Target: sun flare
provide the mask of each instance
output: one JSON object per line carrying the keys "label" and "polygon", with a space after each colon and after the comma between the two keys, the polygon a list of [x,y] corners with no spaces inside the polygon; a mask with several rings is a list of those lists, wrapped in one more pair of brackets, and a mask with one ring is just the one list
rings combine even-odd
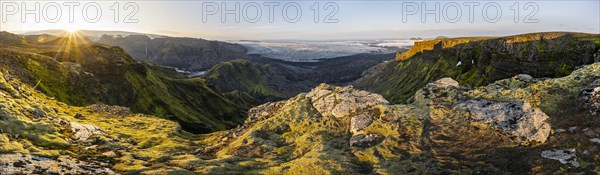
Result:
{"label": "sun flare", "polygon": [[79,29],[73,26],[68,26],[70,27],[66,27],[65,30],[70,33],[74,33],[78,31]]}

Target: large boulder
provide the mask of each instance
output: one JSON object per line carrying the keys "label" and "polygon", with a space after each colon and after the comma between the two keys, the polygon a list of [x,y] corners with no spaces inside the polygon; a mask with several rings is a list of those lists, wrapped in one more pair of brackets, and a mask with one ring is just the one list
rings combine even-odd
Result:
{"label": "large boulder", "polygon": [[313,106],[321,113],[323,117],[328,117],[333,116],[337,118],[348,117],[352,114],[363,112],[377,105],[390,103],[380,95],[360,90],[355,90],[352,86],[338,87],[322,84],[308,93],[306,96],[311,99]]}
{"label": "large boulder", "polygon": [[378,105],[385,105],[389,103],[386,99],[384,99],[381,95],[360,90],[353,89],[353,86],[338,87],[322,84],[321,84],[306,95],[311,101],[315,109],[324,117],[328,117],[345,118],[350,117],[351,122],[350,131],[354,134],[358,134],[363,129],[369,126],[373,122],[371,109]]}
{"label": "large boulder", "polygon": [[548,116],[538,108],[533,108],[528,102],[495,102],[487,100],[470,100],[465,103],[466,108],[473,118],[479,121],[490,125],[501,130],[505,134],[509,135],[512,140],[523,145],[527,145],[539,143],[544,143],[550,134],[551,128],[547,122]]}
{"label": "large boulder", "polygon": [[84,141],[90,138],[91,136],[96,135],[107,135],[100,127],[92,125],[78,123],[74,122],[70,122],[70,126],[73,133],[73,134],[78,141]]}

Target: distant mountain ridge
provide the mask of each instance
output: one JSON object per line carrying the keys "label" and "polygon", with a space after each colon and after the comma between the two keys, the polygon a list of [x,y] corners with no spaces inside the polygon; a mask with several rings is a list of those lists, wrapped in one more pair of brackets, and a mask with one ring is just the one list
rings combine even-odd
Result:
{"label": "distant mountain ridge", "polygon": [[[76,30],[77,34],[84,37],[88,37],[90,39],[95,40],[99,39],[102,35],[120,36],[141,35],[145,35],[152,38],[155,38],[168,37],[164,35],[155,34],[143,33],[124,31],[112,31],[90,30]],[[69,33],[69,31],[58,29],[50,29],[52,30],[47,30],[33,31],[21,33],[23,35],[44,35],[44,34],[48,35],[61,36],[65,35],[65,33]]]}
{"label": "distant mountain ridge", "polygon": [[190,38],[168,37],[152,38],[146,35],[138,35],[120,36],[104,35],[97,40],[97,42],[109,45],[118,46],[122,48],[136,59],[151,61],[161,65],[169,66],[192,71],[199,71],[208,69],[221,62],[237,59],[242,59],[247,58],[246,50],[243,46],[219,41],[211,41],[202,39]]}

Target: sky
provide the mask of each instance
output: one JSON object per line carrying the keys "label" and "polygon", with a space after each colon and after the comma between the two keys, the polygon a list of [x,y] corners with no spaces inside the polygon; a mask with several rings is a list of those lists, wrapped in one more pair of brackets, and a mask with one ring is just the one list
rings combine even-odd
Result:
{"label": "sky", "polygon": [[378,1],[356,0],[334,1],[237,1],[233,0],[207,1],[182,0],[174,1],[151,0],[141,1],[112,1],[108,0],[94,1],[17,1],[1,0],[0,5],[0,30],[18,33],[47,29],[92,30],[114,30],[222,40],[341,40],[364,39],[399,39],[415,37],[431,38],[439,36],[457,37],[462,36],[500,36],[534,32],[555,31],[566,31],[592,33],[600,33],[600,0],[583,0],[577,1],[557,0],[535,1],[512,1],[508,0],[494,1],[400,1],[388,0]]}

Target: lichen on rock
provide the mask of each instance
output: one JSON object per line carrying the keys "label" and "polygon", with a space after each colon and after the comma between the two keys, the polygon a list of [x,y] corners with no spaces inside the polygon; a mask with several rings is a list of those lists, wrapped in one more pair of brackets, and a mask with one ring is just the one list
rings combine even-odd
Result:
{"label": "lichen on rock", "polygon": [[539,109],[533,107],[527,102],[495,102],[487,100],[470,100],[463,104],[468,112],[469,111],[473,118],[484,123],[491,125],[502,130],[502,132],[510,136],[512,140],[523,145],[528,145],[542,143],[546,141],[550,133],[551,129],[550,125],[546,121],[549,117]]}

